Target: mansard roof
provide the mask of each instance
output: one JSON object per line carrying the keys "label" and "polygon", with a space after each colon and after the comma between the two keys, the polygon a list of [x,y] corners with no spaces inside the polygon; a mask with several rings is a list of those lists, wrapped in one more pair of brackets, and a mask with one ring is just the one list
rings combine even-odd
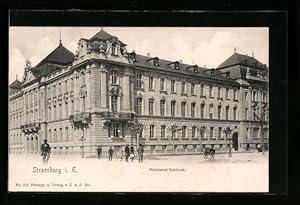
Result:
{"label": "mansard roof", "polygon": [[182,63],[179,63],[179,69],[174,69],[174,67],[172,67],[172,63],[174,63],[174,61],[170,61],[161,59],[159,59],[159,65],[157,66],[153,65],[149,60],[154,58],[153,57],[136,54],[136,60],[133,62],[135,66],[146,67],[153,69],[159,70],[176,73],[181,74],[197,76],[216,80],[223,80],[231,82],[235,82],[236,81],[232,79],[228,79],[223,76],[217,75],[212,76],[211,77],[210,72],[206,72],[204,71],[209,71],[211,69],[197,66],[197,71],[199,72],[194,72],[188,69],[196,65],[190,65]]}
{"label": "mansard roof", "polygon": [[[113,39],[119,39],[116,37],[111,35],[105,31],[104,31],[102,27],[101,30],[89,39],[88,41],[92,42],[96,40],[101,41],[105,41]],[[127,45],[122,42],[123,41],[118,40],[123,46],[125,46]]]}
{"label": "mansard roof", "polygon": [[111,35],[102,29],[92,37],[88,40],[92,41],[97,40],[102,40],[104,41],[112,39],[114,36]]}
{"label": "mansard roof", "polygon": [[46,57],[32,69],[33,74],[37,77],[38,77],[49,74],[57,69],[59,69],[72,63],[74,59],[74,54],[62,45],[62,43],[60,43],[58,47],[55,49]]}
{"label": "mansard roof", "polygon": [[18,80],[17,79],[8,86],[11,88],[18,89],[22,89],[21,88],[22,83]]}
{"label": "mansard roof", "polygon": [[251,67],[259,69],[263,69],[264,70],[266,69],[266,65],[263,64],[259,61],[253,57],[251,57],[247,55],[243,55],[238,53],[235,53],[227,59],[216,68],[219,69],[220,69],[236,65],[242,65],[247,67]]}

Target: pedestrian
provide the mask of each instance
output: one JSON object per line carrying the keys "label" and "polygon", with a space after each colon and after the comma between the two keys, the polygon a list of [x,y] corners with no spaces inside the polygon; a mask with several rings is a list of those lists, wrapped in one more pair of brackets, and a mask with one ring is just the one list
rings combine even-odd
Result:
{"label": "pedestrian", "polygon": [[125,154],[126,162],[128,162],[128,160],[130,153],[129,145],[127,144],[125,148]]}
{"label": "pedestrian", "polygon": [[108,151],[109,157],[109,161],[112,161],[112,158],[114,151],[111,146]]}
{"label": "pedestrian", "polygon": [[142,162],[143,162],[143,158],[144,148],[142,144],[140,144],[138,149],[137,152],[138,150],[139,159],[139,163]]}
{"label": "pedestrian", "polygon": [[98,146],[97,151],[97,155],[99,160],[101,158],[102,150],[102,145],[100,146]]}
{"label": "pedestrian", "polygon": [[130,148],[130,156],[132,163],[133,161],[135,156],[134,152],[134,148],[133,143]]}

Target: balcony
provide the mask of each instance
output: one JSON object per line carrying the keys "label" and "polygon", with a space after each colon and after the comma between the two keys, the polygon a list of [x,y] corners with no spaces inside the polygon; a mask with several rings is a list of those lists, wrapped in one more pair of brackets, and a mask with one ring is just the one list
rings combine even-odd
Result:
{"label": "balcony", "polygon": [[70,115],[69,119],[73,122],[81,122],[85,120],[86,121],[90,119],[90,114],[88,113],[78,113],[80,114]]}
{"label": "balcony", "polygon": [[100,116],[108,120],[114,120],[123,121],[132,120],[135,116],[135,114],[134,113],[130,113],[114,112],[101,112]]}
{"label": "balcony", "polygon": [[29,124],[21,125],[21,130],[26,133],[37,132],[40,128],[40,123],[31,123]]}

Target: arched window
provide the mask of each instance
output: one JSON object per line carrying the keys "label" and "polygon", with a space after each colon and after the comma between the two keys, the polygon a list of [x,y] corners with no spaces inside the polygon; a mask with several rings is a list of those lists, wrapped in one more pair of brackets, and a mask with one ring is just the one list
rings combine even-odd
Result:
{"label": "arched window", "polygon": [[225,119],[228,120],[229,120],[229,106],[230,105],[226,106]]}
{"label": "arched window", "polygon": [[186,102],[184,101],[182,102],[181,103],[181,113],[182,117],[185,117],[186,115]]}
{"label": "arched window", "polygon": [[210,104],[209,109],[209,118],[212,119],[213,119],[213,111],[214,107],[213,104]]}
{"label": "arched window", "polygon": [[201,103],[200,108],[200,116],[203,120],[204,119],[205,109],[205,103]]}
{"label": "arched window", "polygon": [[149,114],[151,117],[154,113],[154,98],[150,98],[149,101]]}
{"label": "arched window", "polygon": [[176,102],[177,101],[173,100],[171,102],[171,116],[174,117],[175,117],[176,113],[175,115],[176,111]]}
{"label": "arched window", "polygon": [[193,102],[191,104],[191,117],[194,118],[195,116],[195,110],[196,104],[197,103]]}
{"label": "arched window", "polygon": [[165,116],[165,100],[163,99],[161,100],[160,101],[160,112],[161,116]]}
{"label": "arched window", "polygon": [[218,105],[218,119],[221,119],[221,105]]}
{"label": "arched window", "polygon": [[139,97],[137,99],[137,115],[141,115],[142,113],[142,99],[143,98]]}

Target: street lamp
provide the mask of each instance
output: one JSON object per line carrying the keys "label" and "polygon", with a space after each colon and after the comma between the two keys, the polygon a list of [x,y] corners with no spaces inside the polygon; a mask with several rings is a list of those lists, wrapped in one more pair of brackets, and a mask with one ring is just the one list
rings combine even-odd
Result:
{"label": "street lamp", "polygon": [[85,139],[83,135],[82,137],[78,140],[82,142],[81,147],[81,153],[83,159],[84,157],[84,149],[83,142]]}
{"label": "street lamp", "polygon": [[[263,111],[259,114],[261,115],[258,115],[254,112],[253,111],[254,118],[258,120],[260,125],[261,131],[261,137],[260,135],[262,147],[262,152],[263,156],[265,153],[265,146],[264,142],[263,129],[264,124],[266,124],[265,117],[265,116],[267,112],[266,110],[267,104],[265,104],[267,103],[263,104],[262,109],[263,107]],[[253,109],[257,107],[258,103],[256,101],[252,106]]]}
{"label": "street lamp", "polygon": [[74,125],[74,128],[79,129],[81,129],[83,132],[83,133],[82,137],[78,140],[81,141],[81,154],[83,159],[84,157],[84,148],[83,141],[86,140],[84,136],[84,128],[85,129],[87,129],[91,123],[91,120],[90,115],[86,115],[86,113],[82,114],[80,114],[75,117],[74,117],[73,121]]}

